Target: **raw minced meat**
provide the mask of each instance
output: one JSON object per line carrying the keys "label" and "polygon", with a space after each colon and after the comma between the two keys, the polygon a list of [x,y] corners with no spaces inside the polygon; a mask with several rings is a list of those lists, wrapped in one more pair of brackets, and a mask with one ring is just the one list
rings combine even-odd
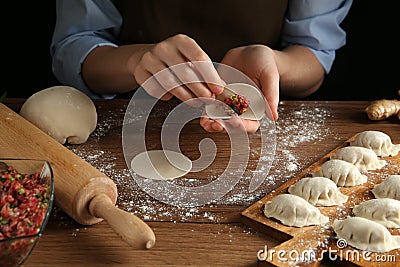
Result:
{"label": "raw minced meat", "polygon": [[40,182],[40,173],[26,174],[17,173],[19,172],[10,165],[6,170],[0,170],[0,177],[0,240],[15,237],[37,234],[44,219],[47,211],[50,191],[49,185]]}
{"label": "raw minced meat", "polygon": [[224,101],[225,104],[228,105],[231,109],[226,110],[228,114],[229,113],[233,113],[234,112],[239,115],[243,114],[247,109],[249,106],[248,100],[243,96],[238,94],[234,94],[229,97],[227,97]]}
{"label": "raw minced meat", "polygon": [[51,189],[49,185],[41,182],[40,173],[26,174],[20,173],[11,166],[8,166],[0,165],[0,266],[16,266],[23,260],[32,247],[32,245],[37,239],[33,237],[38,234],[45,219],[49,204]]}

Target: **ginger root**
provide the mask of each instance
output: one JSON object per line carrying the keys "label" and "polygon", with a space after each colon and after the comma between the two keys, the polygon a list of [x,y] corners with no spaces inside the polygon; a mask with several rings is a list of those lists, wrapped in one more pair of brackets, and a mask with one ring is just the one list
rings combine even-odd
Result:
{"label": "ginger root", "polygon": [[[400,110],[397,114],[398,119],[400,120]],[[398,95],[400,96],[400,88],[398,91]]]}
{"label": "ginger root", "polygon": [[383,120],[389,117],[397,115],[397,116],[400,120],[400,101],[398,100],[392,99],[394,100],[380,99],[382,100],[377,100],[372,102],[369,106],[366,107],[365,111],[370,119],[373,120]]}

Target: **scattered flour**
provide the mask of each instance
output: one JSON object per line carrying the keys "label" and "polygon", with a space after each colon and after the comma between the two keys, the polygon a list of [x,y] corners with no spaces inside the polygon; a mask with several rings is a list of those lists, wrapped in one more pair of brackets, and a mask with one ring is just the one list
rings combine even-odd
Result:
{"label": "scattered flour", "polygon": [[[283,104],[280,108],[281,118],[275,123],[277,144],[275,157],[271,167],[274,171],[274,175],[269,175],[260,188],[253,192],[248,192],[249,181],[251,177],[251,171],[246,171],[243,178],[236,186],[234,190],[219,200],[207,205],[207,212],[201,207],[177,207],[161,203],[142,191],[135,182],[128,170],[116,165],[117,156],[110,151],[104,151],[99,149],[98,141],[106,136],[109,132],[117,129],[121,130],[122,120],[121,115],[110,111],[99,117],[98,125],[88,142],[80,145],[73,145],[69,147],[73,152],[113,179],[117,186],[119,194],[117,205],[129,212],[140,215],[145,221],[188,221],[192,219],[216,222],[223,220],[222,216],[218,209],[218,205],[250,205],[291,177],[305,167],[301,160],[294,152],[297,146],[322,143],[328,131],[331,135],[334,131],[325,124],[325,120],[332,115],[323,107],[308,105],[301,105],[292,111],[286,110]],[[257,156],[258,152],[251,150],[249,155]],[[187,178],[186,182],[195,184],[194,179]],[[122,107],[119,112],[125,113]],[[210,212],[215,208],[216,212]],[[264,171],[261,166],[260,171]]]}

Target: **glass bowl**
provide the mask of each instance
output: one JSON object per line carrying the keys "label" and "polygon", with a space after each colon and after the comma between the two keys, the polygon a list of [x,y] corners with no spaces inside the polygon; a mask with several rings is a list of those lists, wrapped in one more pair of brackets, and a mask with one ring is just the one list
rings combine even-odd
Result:
{"label": "glass bowl", "polygon": [[50,215],[54,199],[54,181],[52,169],[49,163],[45,160],[25,159],[4,159],[0,158],[0,266],[5,267],[11,267],[19,266],[27,259],[42,235]]}

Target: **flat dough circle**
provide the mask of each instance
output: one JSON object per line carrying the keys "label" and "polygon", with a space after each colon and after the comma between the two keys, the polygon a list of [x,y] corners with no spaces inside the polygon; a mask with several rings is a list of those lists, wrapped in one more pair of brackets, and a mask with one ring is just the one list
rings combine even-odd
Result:
{"label": "flat dough circle", "polygon": [[152,150],[143,152],[134,157],[131,162],[131,168],[134,172],[143,177],[156,180],[170,180],[181,177],[187,174],[191,170],[192,166],[192,162],[189,158],[182,154],[174,151],[162,150]]}
{"label": "flat dough circle", "polygon": [[[249,108],[242,114],[238,116],[242,118],[250,120],[260,120],[264,117],[265,113],[265,101],[263,96],[261,92],[255,87],[245,83],[233,83],[226,85],[226,90],[244,96],[249,102]],[[225,106],[218,101],[215,103],[206,105],[205,108],[206,114],[212,119],[227,119],[231,118],[231,115],[227,114],[223,107]],[[223,99],[218,99],[221,101]]]}
{"label": "flat dough circle", "polygon": [[89,136],[94,130],[97,124],[97,114],[95,106],[92,100],[84,93],[70,86],[53,86],[35,93],[26,100],[20,111],[20,115],[62,144],[67,142],[71,144],[80,144],[86,142]]}

